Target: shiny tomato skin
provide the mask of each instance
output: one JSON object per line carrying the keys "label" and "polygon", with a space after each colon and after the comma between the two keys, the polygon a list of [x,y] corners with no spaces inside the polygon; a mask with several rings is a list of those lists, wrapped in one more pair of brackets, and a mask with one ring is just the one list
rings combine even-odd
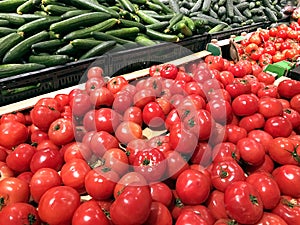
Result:
{"label": "shiny tomato skin", "polygon": [[142,115],[144,123],[150,127],[154,127],[155,128],[160,127],[164,124],[165,116],[165,115],[162,109],[158,103],[156,102],[148,102],[150,103],[146,104],[144,108],[143,107]]}
{"label": "shiny tomato skin", "polygon": [[114,99],[114,95],[107,89],[109,88],[104,87],[100,87],[90,93],[90,102],[97,108],[104,106],[111,107],[113,103]]}
{"label": "shiny tomato skin", "polygon": [[179,197],[184,204],[188,204],[193,205],[200,204],[206,201],[209,196],[210,191],[211,187],[211,182],[208,177],[204,174],[202,172],[191,169],[188,169],[184,171],[178,176],[176,183],[176,191]]}
{"label": "shiny tomato skin", "polygon": [[116,137],[105,131],[100,131],[95,133],[94,133],[91,138],[89,147],[96,156],[103,156],[106,150],[113,148],[117,148],[119,147],[119,143]]}
{"label": "shiny tomato skin", "polygon": [[87,72],[87,78],[90,79],[93,77],[104,78],[102,77],[104,72],[102,68],[98,66],[92,66],[94,67],[90,67]]}
{"label": "shiny tomato skin", "polygon": [[198,213],[191,210],[185,210],[184,212],[180,213],[176,221],[175,225],[183,225],[187,224],[194,225],[208,225],[208,223],[203,219],[201,217]]}
{"label": "shiny tomato skin", "polygon": [[276,206],[279,202],[281,193],[277,183],[270,173],[264,172],[255,172],[251,174],[246,178],[246,181],[254,186],[255,186],[259,193],[263,203],[264,209],[269,210],[270,210],[276,207]]}
{"label": "shiny tomato skin", "polygon": [[264,160],[265,152],[265,150],[262,144],[258,142],[254,139],[247,137],[246,138],[240,139],[237,143],[237,148],[239,151],[241,157],[247,164],[256,166],[262,164]]}
{"label": "shiny tomato skin", "polygon": [[232,109],[234,114],[238,116],[248,116],[253,114],[257,112],[258,110],[258,102],[256,98],[249,94],[244,94],[235,98],[232,102]]}
{"label": "shiny tomato skin", "polygon": [[255,140],[260,143],[264,146],[265,152],[268,152],[270,145],[270,143],[273,139],[273,137],[268,133],[262,130],[256,129],[257,130],[253,130],[247,133],[249,134],[247,136],[254,139]]}
{"label": "shiny tomato skin", "polygon": [[34,173],[30,181],[30,192],[33,199],[36,203],[38,203],[42,195],[49,189],[53,187],[58,186],[62,184],[62,181],[60,176],[56,170],[49,168],[41,168]]}
{"label": "shiny tomato skin", "polygon": [[[112,204],[110,208],[110,213],[111,219],[114,224],[125,225],[129,225],[142,224],[146,222],[151,210],[152,199],[151,197],[150,190],[148,186],[139,186],[135,184],[131,184],[133,185],[126,186],[121,193]],[[134,216],[131,215],[134,211]]]}
{"label": "shiny tomato skin", "polygon": [[172,225],[172,216],[169,210],[165,205],[160,202],[157,202],[153,201],[151,205],[150,214],[147,219],[146,223],[143,224],[145,225]]}
{"label": "shiny tomato skin", "polygon": [[294,96],[290,99],[290,107],[295,110],[299,113],[300,113],[300,94],[298,94]]}
{"label": "shiny tomato skin", "polygon": [[272,174],[279,187],[282,194],[284,195],[288,195],[294,198],[298,198],[300,197],[300,193],[298,189],[293,187],[296,187],[300,182],[300,170],[299,166],[295,165],[283,165],[273,170]]}
{"label": "shiny tomato skin", "polygon": [[228,216],[225,209],[224,200],[224,192],[217,190],[213,190],[210,194],[210,195],[207,201],[206,200],[207,207],[211,213],[216,219],[227,218],[228,218]]}
{"label": "shiny tomato skin", "polygon": [[115,135],[120,142],[124,144],[129,144],[127,143],[135,139],[141,139],[142,137],[142,129],[140,125],[134,122],[130,121],[122,121],[118,126],[115,131]]}
{"label": "shiny tomato skin", "polygon": [[242,128],[246,130],[247,132],[251,132],[253,130],[259,129],[263,128],[265,124],[265,120],[262,114],[260,113],[254,113],[254,114],[247,116],[242,117],[240,120],[238,125]]}
{"label": "shiny tomato skin", "polygon": [[80,195],[76,190],[71,187],[67,186],[56,186],[58,187],[53,187],[47,190],[42,196],[39,203],[39,208],[38,213],[42,221],[46,222],[46,223],[55,225],[64,224],[70,224],[72,220],[73,215],[75,211],[80,205]]}
{"label": "shiny tomato skin", "polygon": [[214,163],[216,162],[229,161],[233,160],[238,161],[240,160],[240,155],[235,143],[229,142],[223,142],[214,146],[212,150],[212,159]]}
{"label": "shiny tomato skin", "polygon": [[266,118],[269,118],[275,116],[281,116],[283,113],[283,107],[280,101],[275,98],[265,97],[261,97],[263,98],[260,98],[258,103],[259,107],[258,111]]}
{"label": "shiny tomato skin", "polygon": [[151,183],[149,184],[151,196],[152,197],[152,201],[156,201],[161,203],[165,205],[167,207],[169,207],[171,203],[172,199],[172,192],[169,186],[166,184],[162,182],[154,182],[156,183]]}
{"label": "shiny tomato skin", "polygon": [[25,225],[40,225],[41,221],[38,215],[37,209],[33,206],[31,204],[18,202],[19,203],[14,203],[10,205],[4,207],[0,212],[0,216],[1,220],[0,221],[0,225],[8,225],[6,224],[16,225],[20,224]]}
{"label": "shiny tomato skin", "polygon": [[94,200],[91,200],[84,202],[76,209],[72,218],[72,224],[75,225],[90,225],[97,224],[110,225],[110,223],[108,219],[100,207],[98,203]]}
{"label": "shiny tomato skin", "polygon": [[294,96],[300,93],[300,81],[289,79],[287,80],[285,80],[279,83],[278,88],[278,92],[281,97],[285,98],[290,99]]}
{"label": "shiny tomato skin", "polygon": [[128,81],[122,76],[118,76],[111,78],[107,83],[106,85],[108,89],[109,89],[111,93],[115,94],[123,89],[128,83]]}
{"label": "shiny tomato skin", "polygon": [[142,115],[142,111],[139,107],[133,106],[128,108],[127,108],[124,113],[123,116],[123,121],[130,121],[135,122],[135,123],[140,125],[141,127],[143,122]]}
{"label": "shiny tomato skin", "polygon": [[117,112],[122,114],[123,113],[127,110],[127,108],[131,107],[133,104],[133,98],[132,100],[133,94],[126,90],[122,90],[114,95],[116,96],[115,97],[113,102],[112,109],[113,109]]}
{"label": "shiny tomato skin", "polygon": [[120,123],[121,117],[115,110],[108,108],[101,108],[97,110],[96,110],[94,115],[95,119],[96,130],[99,131],[105,131],[109,133],[114,133],[117,127]]}
{"label": "shiny tomato skin", "polygon": [[187,162],[183,157],[178,151],[173,151],[171,150],[167,152],[166,151],[165,155],[167,162],[167,173],[169,178],[170,176],[170,179],[176,180],[181,173],[185,170],[189,168],[189,166]]}
{"label": "shiny tomato skin", "polygon": [[58,146],[67,144],[71,142],[74,138],[73,123],[71,120],[62,118],[60,118],[51,123],[48,132],[49,139],[53,141],[55,143],[54,144],[58,145]]}
{"label": "shiny tomato skin", "polygon": [[231,142],[235,144],[241,139],[247,136],[247,130],[244,128],[240,126],[232,124],[227,124],[226,127],[227,137],[227,141]]}
{"label": "shiny tomato skin", "polygon": [[235,220],[239,223],[244,224],[254,224],[259,221],[263,214],[263,204],[259,193],[253,185],[244,181],[235,181],[225,190],[224,199],[225,208],[229,217]]}
{"label": "shiny tomato skin", "polygon": [[34,173],[39,169],[44,167],[49,168],[56,169],[54,170],[59,171],[61,168],[63,164],[63,157],[58,150],[46,148],[47,149],[44,149],[36,151],[32,158],[30,162],[30,170]]}
{"label": "shiny tomato skin", "polygon": [[22,143],[26,142],[27,139],[29,135],[27,127],[23,124],[19,122],[15,121],[8,121],[10,122],[1,123],[0,126],[0,145],[6,148],[10,149]]}
{"label": "shiny tomato skin", "polygon": [[257,225],[267,225],[271,224],[282,225],[288,225],[285,221],[284,219],[277,215],[273,213],[268,212],[264,212],[263,216],[262,217],[256,224]]}
{"label": "shiny tomato skin", "polygon": [[265,123],[264,128],[264,130],[273,136],[273,138],[280,137],[287,137],[291,134],[293,129],[292,124],[289,120],[281,116],[273,116],[275,117],[268,118]]}
{"label": "shiny tomato skin", "polygon": [[288,119],[291,122],[294,129],[298,127],[300,124],[300,113],[297,113],[299,112],[291,108],[283,108],[283,117]]}
{"label": "shiny tomato skin", "polygon": [[129,161],[128,157],[126,153],[123,149],[119,148],[109,148],[104,154],[102,158],[104,161],[104,166],[109,168],[114,171],[121,176],[122,176],[128,172],[130,167],[129,166]]}

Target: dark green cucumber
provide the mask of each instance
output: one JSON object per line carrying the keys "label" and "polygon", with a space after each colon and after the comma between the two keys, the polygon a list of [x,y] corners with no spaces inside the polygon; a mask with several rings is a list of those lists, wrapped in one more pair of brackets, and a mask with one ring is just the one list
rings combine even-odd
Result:
{"label": "dark green cucumber", "polygon": [[89,50],[94,47],[103,42],[103,41],[93,39],[89,38],[85,38],[87,39],[76,39],[71,41],[70,44],[74,46],[76,49],[85,50]]}
{"label": "dark green cucumber", "polygon": [[17,33],[12,33],[5,36],[6,37],[1,38],[0,47],[0,62],[2,58],[6,53],[7,51],[17,44],[23,40],[23,36],[21,34]]}
{"label": "dark green cucumber", "polygon": [[128,11],[132,13],[135,13],[136,10],[133,4],[128,0],[119,0],[120,3],[123,8]]}
{"label": "dark green cucumber", "polygon": [[271,2],[270,0],[261,0],[263,5],[264,6],[269,9],[274,9],[274,7]]}
{"label": "dark green cucumber", "polygon": [[182,20],[184,15],[181,13],[177,14],[176,14],[170,19],[168,27],[164,30],[164,33],[169,33],[173,26],[177,23]]}
{"label": "dark green cucumber", "polygon": [[137,4],[146,4],[147,0],[131,0],[132,3]]}
{"label": "dark green cucumber", "polygon": [[106,31],[105,33],[119,38],[122,38],[130,40],[134,40],[136,36],[137,36],[140,31],[138,27],[131,27],[129,28],[118,28],[120,29]]}
{"label": "dark green cucumber", "polygon": [[8,63],[19,62],[20,59],[25,55],[31,51],[31,46],[36,43],[42,41],[47,40],[49,37],[49,33],[46,31],[42,31],[38,33],[23,40],[13,47],[4,55],[3,59],[3,63]]}
{"label": "dark green cucumber", "polygon": [[151,0],[152,2],[161,6],[162,8],[162,10],[165,14],[172,13],[174,14],[174,11],[166,5],[160,0]]}
{"label": "dark green cucumber", "polygon": [[[91,34],[96,40],[107,41],[114,41],[119,44],[133,44],[134,46],[134,42],[132,41],[127,40],[123,38],[118,37],[107,33],[101,32],[92,32],[92,34]],[[138,34],[134,35],[137,36],[137,35]]]}
{"label": "dark green cucumber", "polygon": [[104,21],[112,17],[109,14],[101,12],[90,12],[80,15],[76,16],[54,23],[51,24],[49,28],[52,31],[59,34],[66,33],[73,31],[83,26],[86,27],[94,25]]}
{"label": "dark green cucumber", "polygon": [[176,13],[180,13],[180,8],[177,0],[169,0],[169,5],[170,9],[171,9]]}
{"label": "dark green cucumber", "polygon": [[136,22],[137,21],[128,20],[124,19],[120,19],[120,25],[124,27],[138,27],[140,31],[141,32],[145,32],[146,30],[146,26],[144,24]]}
{"label": "dark green cucumber", "polygon": [[51,24],[59,21],[63,19],[62,18],[58,16],[47,16],[49,17],[45,17],[26,23],[18,28],[17,32],[22,32],[26,35],[28,34],[32,34],[40,31],[48,29]]}
{"label": "dark green cucumber", "polygon": [[75,10],[76,8],[72,6],[68,6],[54,5],[49,5],[45,6],[43,10],[48,13],[52,15],[58,15],[60,16],[65,13],[69,11]]}
{"label": "dark green cucumber", "polygon": [[33,63],[17,64],[13,63],[15,64],[4,64],[0,65],[0,77],[2,78],[6,77],[20,74],[34,71],[39,70],[45,68],[45,66],[41,64]]}
{"label": "dark green cucumber", "polygon": [[31,46],[32,50],[36,52],[54,52],[59,48],[64,45],[65,45],[65,42],[63,40],[59,39],[51,39],[53,40],[49,40],[36,43]]}
{"label": "dark green cucumber", "polygon": [[3,37],[11,33],[15,33],[17,30],[18,29],[6,27],[0,27],[0,37]]}
{"label": "dark green cucumber", "polygon": [[115,18],[119,18],[119,14],[115,11],[114,10],[109,8],[110,7],[103,6],[105,5],[96,4],[93,2],[86,0],[71,0],[72,3],[77,6],[77,5],[83,8],[84,9],[88,9],[96,11],[103,12],[110,14],[111,16]]}
{"label": "dark green cucumber", "polygon": [[26,20],[18,14],[16,13],[0,13],[0,19],[4,19],[8,21],[9,21],[10,24],[16,26],[20,26],[26,23]]}
{"label": "dark green cucumber", "polygon": [[139,45],[146,46],[152,46],[158,43],[156,43],[156,42],[152,40],[148,37],[144,35],[139,35],[135,38],[135,42],[139,44]]}
{"label": "dark green cucumber", "polygon": [[222,18],[222,16],[226,15],[226,7],[224,6],[220,6],[218,12],[219,19],[220,18]]}
{"label": "dark green cucumber", "polygon": [[224,6],[226,2],[226,0],[219,0],[218,3],[219,6]]}
{"label": "dark green cucumber", "polygon": [[265,14],[271,22],[277,22],[278,19],[275,13],[270,8],[266,7],[265,8],[264,10]]}
{"label": "dark green cucumber", "polygon": [[26,0],[4,0],[0,1],[0,11],[3,12],[16,12],[17,7],[26,2]]}
{"label": "dark green cucumber", "polygon": [[37,6],[41,5],[42,3],[42,1],[40,0],[33,0],[33,4]]}
{"label": "dark green cucumber", "polygon": [[218,4],[214,4],[211,9],[216,12],[218,12],[218,10],[220,6]]}
{"label": "dark green cucumber", "polygon": [[0,26],[9,26],[9,21],[8,20],[0,19]]}
{"label": "dark green cucumber", "polygon": [[179,22],[179,24],[177,24],[177,28],[179,32],[183,34],[185,37],[189,37],[193,35],[193,33],[185,23],[184,20],[183,22]]}
{"label": "dark green cucumber", "polygon": [[154,24],[160,22],[160,21],[154,18],[149,14],[148,14],[143,11],[139,10],[135,13],[147,24]]}
{"label": "dark green cucumber", "polygon": [[254,15],[252,18],[252,19],[255,23],[264,22],[268,21],[268,17],[264,15],[265,16],[259,15]]}
{"label": "dark green cucumber", "polygon": [[233,6],[234,8],[233,0],[227,0],[226,3],[227,16],[232,18],[234,15],[234,11]]}
{"label": "dark green cucumber", "polygon": [[67,19],[72,17],[84,14],[91,12],[91,10],[85,10],[77,9],[75,10],[69,11],[61,15],[61,16],[63,19]]}
{"label": "dark green cucumber", "polygon": [[208,14],[212,17],[218,19],[219,17],[217,13],[212,9],[210,7],[209,12]]}
{"label": "dark green cucumber", "polygon": [[249,8],[247,9],[245,9],[242,13],[243,15],[249,19],[253,18],[252,17],[252,14]]}
{"label": "dark green cucumber", "polygon": [[258,8],[254,8],[250,10],[252,15],[263,16],[264,14],[264,12],[262,8],[260,7],[256,7]]}
{"label": "dark green cucumber", "polygon": [[200,11],[199,10],[202,6],[204,0],[197,0],[194,5],[190,10],[191,13],[196,12]]}
{"label": "dark green cucumber", "polygon": [[151,13],[151,17],[153,17],[153,18],[158,20],[161,21],[168,21],[175,15],[173,14],[154,14],[152,15]]}
{"label": "dark green cucumber", "polygon": [[254,20],[253,19],[249,19],[241,23],[242,26],[250,25],[254,23]]}
{"label": "dark green cucumber", "polygon": [[33,2],[33,0],[28,0],[19,6],[18,7],[16,10],[17,13],[19,14],[30,13],[34,11],[35,6]]}
{"label": "dark green cucumber", "polygon": [[149,29],[155,30],[158,31],[163,31],[169,24],[169,22],[167,21],[163,21],[155,24],[146,25],[146,28]]}
{"label": "dark green cucumber", "polygon": [[211,6],[211,0],[204,0],[203,3],[202,8],[202,12],[207,13],[208,13]]}
{"label": "dark green cucumber", "polygon": [[83,38],[90,37],[91,32],[98,31],[103,32],[101,31],[105,31],[111,28],[118,23],[119,23],[119,20],[115,18],[111,18],[107,20],[97,24],[90,27],[85,28],[74,31],[70,33],[63,37],[65,41],[66,40],[71,40],[79,38]]}
{"label": "dark green cucumber", "polygon": [[245,21],[247,19],[240,11],[236,6],[233,6],[233,10],[236,17],[237,16],[241,18],[241,20]]}
{"label": "dark green cucumber", "polygon": [[242,11],[246,9],[249,8],[249,4],[251,3],[248,2],[242,2],[236,5],[235,6],[241,11],[239,12],[244,12]]}
{"label": "dark green cucumber", "polygon": [[232,23],[239,23],[239,24],[243,22],[244,21],[246,20],[242,18],[244,17],[237,16],[233,16],[232,19]]}
{"label": "dark green cucumber", "polygon": [[224,25],[224,22],[220,21],[222,20],[216,19],[208,15],[204,14],[198,14],[198,16],[196,17],[192,17],[192,19],[196,19],[197,20],[199,19],[204,20],[206,25],[214,26],[218,24],[222,24],[223,23]]}
{"label": "dark green cucumber", "polygon": [[256,7],[256,3],[254,2],[250,2],[249,5],[249,7],[248,7],[250,10]]}
{"label": "dark green cucumber", "polygon": [[157,12],[161,12],[162,11],[162,7],[161,6],[150,1],[146,1],[145,6],[146,4],[148,8]]}
{"label": "dark green cucumber", "polygon": [[31,63],[36,63],[44,65],[47,67],[50,67],[59,65],[63,65],[71,61],[70,57],[67,55],[31,55],[30,57],[29,55],[28,62]]}
{"label": "dark green cucumber", "polygon": [[179,40],[178,36],[177,35],[167,34],[153,30],[148,28],[146,33],[151,39],[163,41],[174,42],[178,42]]}
{"label": "dark green cucumber", "polygon": [[192,32],[195,31],[195,24],[193,20],[189,17],[187,16],[183,16],[183,21],[185,21],[185,22],[188,27]]}
{"label": "dark green cucumber", "polygon": [[38,15],[42,17],[44,17],[48,16],[48,13],[44,11],[40,10],[36,11],[35,10],[33,14],[36,15]]}
{"label": "dark green cucumber", "polygon": [[59,1],[55,0],[41,0],[42,4],[45,5],[56,5],[65,6],[67,5]]}
{"label": "dark green cucumber", "polygon": [[214,33],[219,32],[223,30],[227,27],[229,26],[227,24],[221,23],[223,24],[219,24],[215,26],[207,32],[211,34],[212,33]]}
{"label": "dark green cucumber", "polygon": [[55,51],[55,54],[61,55],[65,55],[77,57],[81,55],[83,53],[77,49],[79,48],[77,48],[70,43],[68,44],[63,46]]}
{"label": "dark green cucumber", "polygon": [[90,58],[103,55],[105,53],[113,48],[116,44],[116,42],[114,41],[108,41],[101,43],[94,47],[84,54],[79,58],[81,60]]}

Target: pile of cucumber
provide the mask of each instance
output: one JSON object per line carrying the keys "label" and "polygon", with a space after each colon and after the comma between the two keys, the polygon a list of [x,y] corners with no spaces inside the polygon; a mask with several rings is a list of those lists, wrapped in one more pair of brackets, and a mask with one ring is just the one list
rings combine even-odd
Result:
{"label": "pile of cucumber", "polygon": [[234,27],[266,20],[274,21],[280,18],[279,7],[273,6],[270,0],[253,1],[237,0],[172,0],[168,1],[162,0],[0,0],[0,78],[53,66],[62,65],[73,61],[86,59],[102,55],[108,51],[118,51],[130,48],[154,45],[162,41],[171,42],[178,42],[186,37],[207,32],[211,33]]}

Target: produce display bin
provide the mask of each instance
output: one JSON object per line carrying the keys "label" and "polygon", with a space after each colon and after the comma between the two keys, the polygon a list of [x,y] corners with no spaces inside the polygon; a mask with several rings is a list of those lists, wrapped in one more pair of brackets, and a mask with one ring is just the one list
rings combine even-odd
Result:
{"label": "produce display bin", "polygon": [[208,42],[209,43],[211,40],[211,35],[207,33],[199,35],[197,35],[190,37],[187,38],[182,40],[179,44],[188,49],[192,51],[193,52],[198,52],[205,49]]}

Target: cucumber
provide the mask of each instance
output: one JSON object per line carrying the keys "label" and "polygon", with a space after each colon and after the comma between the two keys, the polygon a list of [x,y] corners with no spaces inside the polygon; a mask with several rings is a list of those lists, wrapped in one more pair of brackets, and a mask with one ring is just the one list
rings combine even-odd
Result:
{"label": "cucumber", "polygon": [[192,32],[195,31],[195,24],[193,20],[189,17],[187,16],[183,16],[182,20],[186,22],[185,23]]}
{"label": "cucumber", "polygon": [[107,13],[111,15],[111,16],[115,18],[119,18],[119,14],[115,11],[114,10],[109,8],[110,7],[103,6],[105,5],[95,4],[95,3],[88,0],[71,0],[72,3],[76,6],[78,5],[84,9],[88,9],[101,12]]}
{"label": "cucumber", "polygon": [[266,7],[264,10],[265,14],[271,22],[277,22],[278,19],[275,13],[270,8]]}
{"label": "cucumber", "polygon": [[75,9],[77,10],[72,10],[65,13],[60,16],[64,19],[67,19],[72,17],[84,14],[91,12],[91,10],[87,10]]}
{"label": "cucumber", "polygon": [[0,37],[3,37],[11,33],[15,33],[17,30],[14,28],[4,27],[0,27]]}
{"label": "cucumber", "polygon": [[214,4],[211,9],[216,12],[218,11],[219,7],[219,5],[218,4]]}
{"label": "cucumber", "polygon": [[250,2],[249,5],[249,7],[247,8],[252,9],[256,7],[256,3],[255,2]]}
{"label": "cucumber", "polygon": [[209,15],[213,17],[214,18],[218,19],[219,18],[217,13],[210,8],[209,11]]}
{"label": "cucumber", "polygon": [[16,26],[20,26],[26,23],[26,20],[18,14],[16,13],[0,13],[0,19],[3,19],[9,21],[10,24]]}
{"label": "cucumber", "polygon": [[102,43],[101,43],[94,47],[84,54],[79,58],[81,60],[90,58],[103,55],[105,53],[113,48],[116,44],[116,42],[114,41],[107,41]]}
{"label": "cucumber", "polygon": [[252,19],[255,23],[264,22],[268,21],[268,20],[267,16],[263,15],[265,16],[258,15],[254,15],[252,18]]}
{"label": "cucumber", "polygon": [[54,32],[59,34],[66,33],[70,32],[82,26],[86,27],[94,25],[110,18],[110,14],[105,13],[101,12],[89,12],[91,13],[87,13],[69,18],[62,21],[57,22],[50,25],[49,29]]}
{"label": "cucumber", "polygon": [[42,3],[42,1],[40,0],[33,0],[33,4],[37,6],[41,5]]}
{"label": "cucumber", "polygon": [[152,15],[151,13],[151,16],[155,19],[159,20],[160,21],[168,21],[175,15],[173,14],[154,14]]}
{"label": "cucumber", "polygon": [[155,24],[147,25],[145,26],[147,27],[145,28],[154,30],[159,31],[163,31],[169,24],[169,22],[167,21],[163,21]]}
{"label": "cucumber", "polygon": [[39,70],[45,68],[45,66],[41,64],[33,63],[27,63],[25,64],[4,64],[0,65],[0,77],[2,78],[6,77],[20,74],[34,71]]}
{"label": "cucumber", "polygon": [[67,5],[56,0],[41,0],[43,5],[46,5],[44,6],[49,5],[56,5],[65,6]]}
{"label": "cucumber", "polygon": [[233,8],[233,9],[235,16],[236,16],[240,17],[242,21],[245,21],[247,19],[240,11],[235,5]]}
{"label": "cucumber", "polygon": [[65,55],[77,57],[81,55],[83,53],[80,51],[78,51],[78,49],[70,43],[68,44],[63,46],[55,51],[55,54],[61,55]]}
{"label": "cucumber", "polygon": [[208,13],[211,6],[211,0],[204,0],[203,2],[202,9],[203,14],[204,13]]}
{"label": "cucumber", "polygon": [[181,13],[177,14],[176,14],[170,19],[169,24],[165,30],[164,29],[164,33],[169,33],[172,27],[181,20],[182,20],[184,15]]}
{"label": "cucumber", "polygon": [[32,50],[35,52],[54,52],[60,47],[66,44],[65,43],[63,40],[59,39],[51,39],[53,40],[49,40],[36,43],[31,46]]}
{"label": "cucumber", "polygon": [[224,6],[226,2],[226,0],[219,0],[218,3],[219,6]]}
{"label": "cucumber", "polygon": [[149,14],[148,14],[143,11],[139,10],[135,13],[147,24],[154,24],[160,22],[160,21],[154,18]]}
{"label": "cucumber", "polygon": [[226,2],[227,16],[231,18],[234,16],[234,12],[233,7],[234,7],[233,0],[227,0]]}
{"label": "cucumber", "polygon": [[177,0],[169,0],[169,5],[170,9],[174,11],[176,13],[180,13],[179,5],[178,4]]}
{"label": "cucumber", "polygon": [[140,5],[145,4],[146,4],[147,0],[131,0],[132,3],[137,4],[142,4]]}
{"label": "cucumber", "polygon": [[148,8],[152,10],[157,12],[161,12],[162,11],[162,7],[161,6],[150,1],[146,1],[145,4]]}
{"label": "cucumber", "polygon": [[1,1],[0,2],[0,6],[1,12],[16,12],[16,9],[22,4],[26,2],[26,0],[3,0]]}
{"label": "cucumber", "polygon": [[79,38],[83,38],[90,37],[91,32],[98,31],[105,31],[111,28],[118,23],[119,23],[119,20],[115,18],[111,18],[107,20],[97,24],[90,27],[85,28],[74,31],[70,33],[63,37],[64,40],[71,40]]}
{"label": "cucumber", "polygon": [[119,0],[120,3],[123,8],[128,11],[132,13],[135,13],[136,10],[133,4],[128,0]]}
{"label": "cucumber", "polygon": [[251,14],[254,15],[259,16],[263,16],[264,14],[264,12],[262,8],[260,7],[256,7],[258,8],[254,8],[250,10]]}
{"label": "cucumber", "polygon": [[224,6],[220,6],[218,12],[219,19],[220,18],[222,18],[222,16],[226,15],[226,7]]}
{"label": "cucumber", "polygon": [[138,27],[141,33],[142,32],[144,33],[146,30],[146,26],[144,24],[136,22],[137,21],[133,21],[124,19],[120,19],[120,25],[124,27]]}
{"label": "cucumber", "polygon": [[[92,36],[97,40],[106,41],[115,41],[116,43],[124,45],[125,44],[132,44],[133,46],[136,44],[132,41],[131,41],[118,37],[115,36],[107,33],[99,32],[92,32]],[[136,34],[135,36],[137,36]]]}
{"label": "cucumber", "polygon": [[160,0],[151,0],[152,2],[161,6],[162,7],[162,11],[166,14],[172,13],[173,15],[175,13],[172,9],[167,6]]}
{"label": "cucumber", "polygon": [[262,2],[263,6],[264,6],[269,9],[274,9],[274,7],[271,2],[270,0],[262,0]]}
{"label": "cucumber", "polygon": [[163,41],[174,42],[178,42],[180,40],[177,35],[167,34],[160,32],[147,28],[146,36],[147,34],[151,39]]}
{"label": "cucumber", "polygon": [[0,26],[7,26],[5,27],[9,26],[9,21],[8,20],[0,19]]}
{"label": "cucumber", "polygon": [[138,27],[132,27],[128,28],[121,28],[114,30],[110,30],[105,32],[106,34],[114,36],[118,38],[122,38],[132,40],[132,39],[134,40],[136,36],[137,36],[140,31]]}
{"label": "cucumber", "polygon": [[139,45],[146,46],[152,46],[157,44],[156,42],[152,40],[148,37],[144,35],[139,35],[135,38],[135,42],[139,44]]}
{"label": "cucumber", "polygon": [[2,58],[6,53],[7,51],[17,44],[23,40],[23,36],[21,34],[17,33],[12,33],[5,36],[6,37],[1,38],[0,47],[0,62]]}
{"label": "cucumber", "polygon": [[228,25],[223,23],[221,24],[219,24],[213,27],[213,28],[208,31],[209,34],[219,32],[223,30],[227,27],[228,27]]}
{"label": "cucumber", "polygon": [[214,26],[218,24],[222,24],[223,23],[224,25],[224,22],[220,21],[222,20],[216,19],[208,15],[202,14],[198,14],[198,16],[196,17],[192,17],[193,20],[193,18],[197,20],[199,19],[204,20],[206,25]]}
{"label": "cucumber", "polygon": [[76,39],[71,41],[70,44],[74,46],[76,49],[85,50],[89,50],[94,47],[103,42],[103,41],[92,39],[88,39],[88,38],[86,39]]}
{"label": "cucumber", "polygon": [[31,63],[36,63],[44,65],[47,67],[50,67],[59,65],[63,65],[71,61],[70,57],[67,55],[31,55],[30,57],[29,55],[28,62]]}
{"label": "cucumber", "polygon": [[185,15],[189,15],[190,14],[190,10],[184,7],[181,7],[179,11],[181,13]]}
{"label": "cucumber", "polygon": [[28,34],[32,34],[40,31],[48,29],[51,24],[59,21],[63,19],[62,18],[57,16],[49,16],[47,17],[46,17],[31,21],[31,22],[26,23],[18,28],[17,30],[18,32],[22,32],[26,35]]}
{"label": "cucumber", "polygon": [[33,0],[27,0],[27,1],[19,6],[16,10],[17,13],[20,14],[29,13],[33,12],[33,11],[35,7],[34,2],[33,4]]}
{"label": "cucumber", "polygon": [[250,25],[254,23],[254,20],[253,19],[249,19],[241,23],[241,27],[242,26]]}
{"label": "cucumber", "polygon": [[240,10],[238,11],[243,12],[243,10],[247,9],[248,7],[249,9],[249,4],[251,3],[248,2],[242,2],[236,5],[235,6]]}
{"label": "cucumber", "polygon": [[180,23],[177,25],[177,28],[180,32],[181,33],[186,37],[189,37],[193,35],[193,33],[188,27],[185,23],[184,21]]}
{"label": "cucumber", "polygon": [[235,23],[239,23],[239,24],[243,22],[244,21],[245,21],[242,17],[238,16],[233,16],[232,18],[232,22]]}
{"label": "cucumber", "polygon": [[252,17],[252,14],[249,8],[247,9],[245,9],[242,13],[243,15],[249,19],[253,18]]}
{"label": "cucumber", "polygon": [[197,0],[193,6],[190,10],[191,13],[196,12],[198,12],[201,7],[202,7],[203,1],[204,0]]}
{"label": "cucumber", "polygon": [[42,31],[38,33],[23,40],[13,47],[4,55],[3,59],[3,63],[11,63],[20,61],[21,58],[31,51],[31,46],[36,43],[42,41],[43,41],[49,38],[49,33],[46,31]]}
{"label": "cucumber", "polygon": [[76,8],[72,6],[68,6],[52,5],[49,5],[45,6],[43,10],[48,13],[52,15],[58,15],[60,16],[65,13],[72,10],[75,10]]}

